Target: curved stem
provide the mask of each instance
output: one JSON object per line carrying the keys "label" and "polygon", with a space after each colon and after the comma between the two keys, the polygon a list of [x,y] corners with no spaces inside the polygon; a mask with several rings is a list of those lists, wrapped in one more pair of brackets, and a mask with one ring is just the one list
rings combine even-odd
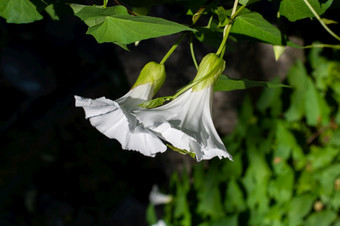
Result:
{"label": "curved stem", "polygon": [[107,6],[108,0],[103,0],[103,8],[106,8]]}
{"label": "curved stem", "polygon": [[340,45],[326,44],[314,44],[310,45],[304,46],[304,48],[327,48],[340,49]]}
{"label": "curved stem", "polygon": [[223,38],[221,43],[216,53],[218,56],[223,57],[224,53],[224,47],[228,38],[232,25],[233,21],[236,17],[245,7],[245,5],[241,6],[238,10],[237,8],[238,4],[238,0],[235,0],[234,3],[231,16],[230,21],[225,27],[223,33]]}
{"label": "curved stem", "polygon": [[320,23],[325,29],[328,33],[339,41],[340,41],[340,37],[333,32],[333,31],[329,29],[329,27],[325,24],[317,13],[307,0],[303,0],[304,2],[314,15]]}
{"label": "curved stem", "polygon": [[[166,61],[171,55],[186,35],[186,33],[183,33],[177,41],[170,49],[163,58],[160,63],[160,64],[164,64]],[[195,24],[202,14],[205,9],[206,8],[200,8],[195,15],[196,15],[191,26],[191,28],[194,24],[195,26]],[[195,58],[194,61],[195,63]],[[114,0],[116,1],[118,0]]]}
{"label": "curved stem", "polygon": [[193,44],[192,35],[190,37],[190,41],[189,46],[190,44],[190,50],[193,62],[197,70],[198,68],[198,66],[195,56]]}
{"label": "curved stem", "polygon": [[185,36],[185,32],[184,34],[182,34],[180,38],[177,41],[170,49],[163,58],[160,63],[160,64],[164,64],[166,61],[171,55],[174,51]]}

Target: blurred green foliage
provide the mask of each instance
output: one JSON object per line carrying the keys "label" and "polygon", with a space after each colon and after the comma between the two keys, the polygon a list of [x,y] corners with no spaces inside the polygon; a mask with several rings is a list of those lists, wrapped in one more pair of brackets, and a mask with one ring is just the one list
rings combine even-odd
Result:
{"label": "blurred green foliage", "polygon": [[[247,95],[239,113],[238,124],[233,133],[225,137],[224,141],[229,151],[233,153],[234,161],[222,160],[216,160],[197,164],[190,175],[184,172],[181,176],[174,174],[170,184],[170,190],[174,196],[174,201],[165,206],[164,219],[169,225],[198,225],[202,226],[237,225],[340,225],[340,111],[339,107],[340,99],[340,62],[333,59],[328,59],[323,56],[321,49],[311,49],[308,55],[307,63],[297,62],[288,73],[287,84],[293,88],[281,88],[264,89],[256,104]],[[337,54],[328,52],[328,56]]]}

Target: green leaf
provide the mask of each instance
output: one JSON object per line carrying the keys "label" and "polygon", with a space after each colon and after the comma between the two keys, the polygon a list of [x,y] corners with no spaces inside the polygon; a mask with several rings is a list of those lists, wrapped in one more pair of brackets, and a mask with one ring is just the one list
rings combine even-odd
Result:
{"label": "green leaf", "polygon": [[315,188],[318,187],[317,183],[312,172],[307,170],[303,170],[298,180],[297,187],[296,185],[296,190],[297,194],[302,194],[306,192],[315,192]]}
{"label": "green leaf", "polygon": [[90,27],[87,33],[93,35],[99,43],[110,42],[117,42],[125,44],[129,44],[138,41],[158,37],[172,34],[177,33],[183,31],[194,31],[186,26],[159,18],[143,16],[119,15],[107,17],[103,23]]}
{"label": "green leaf", "polygon": [[271,180],[269,184],[268,191],[269,195],[279,203],[282,203],[287,201],[291,199],[293,190],[294,180],[294,173],[292,169],[290,168],[288,164],[282,163],[278,164],[282,164],[285,171],[284,173],[280,172],[280,173],[275,179]]}
{"label": "green leaf", "polygon": [[240,178],[243,172],[243,167],[242,163],[241,154],[239,153],[237,153],[233,155],[233,160],[232,164],[225,164],[223,165],[221,173],[222,173],[224,179],[227,180],[231,178],[236,178],[234,179]]}
{"label": "green leaf", "polygon": [[284,45],[286,40],[282,39],[283,35],[281,34],[280,30],[263,18],[261,14],[254,12],[248,12],[240,15],[236,18],[234,23],[231,29],[231,33],[240,35],[244,35],[253,38],[262,42],[269,43],[275,45]]}
{"label": "green leaf", "polygon": [[53,20],[60,20],[59,16],[57,15],[54,9],[54,8],[53,4],[48,5],[45,9],[45,10]]}
{"label": "green leaf", "polygon": [[[330,141],[330,143],[336,146],[340,147],[340,138],[339,140],[340,134],[340,128],[337,128],[334,132],[334,133]],[[339,115],[338,117],[340,118],[340,110],[338,114]]]}
{"label": "green leaf", "polygon": [[224,26],[229,23],[229,18],[227,17],[231,15],[228,15],[227,11],[221,6],[219,7],[218,7],[215,13],[216,13],[219,19],[219,25],[217,25],[221,27]]}
{"label": "green leaf", "polygon": [[272,89],[264,89],[261,94],[261,95],[257,101],[256,106],[259,111],[263,112],[267,109],[270,108],[271,110],[271,115],[276,116],[282,113],[282,103],[281,98],[282,88],[278,87],[280,88]]}
{"label": "green leaf", "polygon": [[261,0],[239,0],[239,3],[242,5],[249,5],[259,1]]}
{"label": "green leaf", "polygon": [[176,188],[176,191],[173,202],[174,208],[174,217],[178,224],[176,225],[191,225],[191,214],[189,208],[189,204],[187,198],[187,194],[190,188],[189,179],[186,172],[181,173],[181,182],[176,172],[173,174],[171,180],[171,184],[175,184]]}
{"label": "green leaf", "polygon": [[320,106],[318,100],[318,94],[313,82],[310,77],[307,77],[307,83],[305,97],[305,109],[307,124],[311,126],[316,126],[319,122],[321,119],[321,111]]}
{"label": "green leaf", "polygon": [[151,204],[149,204],[146,211],[146,219],[149,225],[151,225],[156,224],[157,220],[157,217],[155,207]]}
{"label": "green leaf", "polygon": [[306,225],[312,226],[329,225],[336,219],[337,215],[337,214],[330,210],[324,210],[324,211],[312,213],[306,220],[304,223]]}
{"label": "green leaf", "polygon": [[314,202],[314,198],[313,195],[309,194],[302,194],[304,195],[296,196],[291,200],[288,211],[288,219],[289,225],[302,225],[303,221],[303,218],[309,213],[312,208]]}
{"label": "green leaf", "polygon": [[235,179],[231,179],[227,186],[225,203],[224,203],[226,211],[230,213],[241,212],[245,210],[246,208],[245,200],[244,199],[244,195],[242,191],[237,183]]}
{"label": "green leaf", "polygon": [[333,160],[338,154],[340,150],[331,146],[324,147],[322,148],[318,146],[312,146],[310,151],[311,151],[307,158],[309,161],[313,170],[316,170],[330,165]]}
{"label": "green leaf", "polygon": [[70,5],[73,10],[75,15],[85,22],[85,24],[89,26],[89,27],[97,25],[102,23],[105,21],[106,17],[116,15],[129,15],[128,11],[127,10],[124,6],[119,6],[121,5],[110,7],[104,8],[100,6],[90,6],[75,4],[70,4]]}
{"label": "green leaf", "polygon": [[321,173],[315,176],[320,182],[321,186],[320,187],[321,189],[322,195],[326,196],[330,196],[334,190],[335,188],[334,189],[335,180],[339,178],[340,178],[340,163],[336,163],[338,164],[333,164],[328,167],[324,169],[323,169]]}
{"label": "green leaf", "polygon": [[[280,4],[280,6],[279,11],[281,15],[286,17],[289,20],[293,22],[297,20],[298,20],[310,17],[314,17],[314,15],[308,7],[303,0],[282,0]],[[317,13],[319,15],[323,14],[330,6],[332,4],[333,0],[321,0],[323,1],[315,0],[308,0],[308,1],[313,8]]]}
{"label": "green leaf", "polygon": [[200,171],[196,173],[195,177],[196,179],[199,174],[202,179],[198,184],[194,184],[197,191],[197,197],[199,201],[196,211],[203,217],[210,217],[210,219],[218,219],[224,216],[224,212],[222,202],[221,194],[218,186],[219,184],[219,178],[215,175],[218,175],[218,170],[216,166],[211,166],[208,172],[203,174],[203,168],[199,169]]}
{"label": "green leaf", "polygon": [[37,20],[41,20],[43,18],[39,13],[36,8],[35,5],[28,0],[1,0],[0,3],[0,16],[4,18],[5,18],[7,23],[18,23],[16,24],[25,23],[30,23]]}
{"label": "green leaf", "polygon": [[307,80],[307,73],[305,68],[302,62],[298,61],[290,70],[288,74],[288,79],[289,85],[293,86],[294,90],[291,96],[291,104],[285,114],[286,119],[290,122],[300,120],[303,116],[305,112],[306,89],[308,81]]}
{"label": "green leaf", "polygon": [[285,50],[286,48],[286,47],[279,45],[273,45],[273,48],[275,59],[277,62]]}
{"label": "green leaf", "polygon": [[128,14],[126,8],[122,6],[116,6],[104,8],[96,6],[87,6],[72,4],[71,5],[76,16],[83,20],[89,27],[87,34],[94,36],[98,43],[112,42],[121,46],[125,47],[124,45],[138,41],[177,33],[183,31],[194,31],[194,30],[186,26],[160,18],[144,16],[133,16]]}
{"label": "green leaf", "polygon": [[247,199],[247,206],[252,210],[258,209],[263,212],[268,210],[269,202],[269,198],[267,194],[268,179],[270,179],[271,171],[266,161],[264,156],[257,152],[256,151],[256,147],[250,145],[247,150],[249,165],[245,173],[245,175],[242,179],[242,183],[246,189],[248,198]]}
{"label": "green leaf", "polygon": [[324,23],[328,25],[331,24],[338,24],[338,22],[336,21],[325,18],[321,18],[321,19]]}
{"label": "green leaf", "polygon": [[214,87],[214,91],[225,91],[240,90],[255,87],[261,87],[274,88],[285,87],[289,87],[289,86],[279,83],[268,82],[260,81],[255,81],[244,79],[232,79],[227,76],[222,74],[219,78],[215,83]]}

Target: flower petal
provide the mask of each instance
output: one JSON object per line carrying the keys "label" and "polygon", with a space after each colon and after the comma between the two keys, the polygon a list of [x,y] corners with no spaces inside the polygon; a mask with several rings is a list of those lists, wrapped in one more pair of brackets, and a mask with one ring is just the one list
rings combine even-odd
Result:
{"label": "flower petal", "polygon": [[121,144],[123,149],[140,151],[144,155],[153,157],[159,152],[164,152],[167,148],[157,136],[139,124],[135,117],[130,112],[131,110],[140,108],[137,105],[146,100],[144,98],[150,98],[149,93],[153,91],[149,84],[143,84],[129,91],[127,94],[115,101],[110,100],[103,97],[96,99],[92,99],[75,96],[76,104],[77,107],[83,107],[85,112],[86,117],[92,125],[109,138],[117,139]]}
{"label": "flower petal", "polygon": [[227,151],[214,126],[211,115],[212,86],[207,87],[207,88],[194,92],[190,89],[168,104],[153,109],[143,110],[136,110],[132,112],[143,124],[147,128],[153,131],[160,137],[170,143],[177,148],[196,153],[196,158],[199,162],[203,159],[210,159],[216,156],[220,158],[225,157],[232,159],[231,155]]}

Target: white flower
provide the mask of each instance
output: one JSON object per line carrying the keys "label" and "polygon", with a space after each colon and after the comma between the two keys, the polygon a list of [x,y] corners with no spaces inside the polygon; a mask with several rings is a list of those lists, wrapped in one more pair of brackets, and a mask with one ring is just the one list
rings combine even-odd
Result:
{"label": "white flower", "polygon": [[186,91],[169,103],[162,106],[151,109],[141,109],[132,112],[143,123],[144,127],[149,129],[176,148],[184,150],[195,154],[197,161],[210,159],[216,156],[220,158],[225,157],[232,159],[231,155],[227,151],[214,126],[211,115],[212,111],[212,104],[213,84],[218,76],[222,73],[225,64],[223,60],[214,55],[208,54],[202,61],[199,67],[197,75],[193,82],[199,81],[199,83]]}
{"label": "white flower", "polygon": [[153,185],[152,189],[149,195],[149,200],[151,204],[155,205],[166,204],[172,201],[172,197],[171,195],[167,195],[160,192],[159,189],[157,185]]}
{"label": "white flower", "polygon": [[151,99],[163,82],[165,76],[164,65],[161,65],[151,62],[144,67],[137,81],[131,90],[124,96],[114,101],[103,97],[96,99],[92,99],[75,96],[75,105],[78,107],[83,107],[85,114],[85,118],[89,119],[90,123],[101,132],[108,137],[118,140],[121,144],[123,149],[138,151],[147,156],[155,157],[156,153],[166,151],[166,147],[160,139],[154,134],[142,126],[131,113],[131,111],[139,109],[138,105],[141,103]]}
{"label": "white flower", "polygon": [[160,219],[156,222],[157,223],[150,225],[153,226],[167,226],[164,220]]}

